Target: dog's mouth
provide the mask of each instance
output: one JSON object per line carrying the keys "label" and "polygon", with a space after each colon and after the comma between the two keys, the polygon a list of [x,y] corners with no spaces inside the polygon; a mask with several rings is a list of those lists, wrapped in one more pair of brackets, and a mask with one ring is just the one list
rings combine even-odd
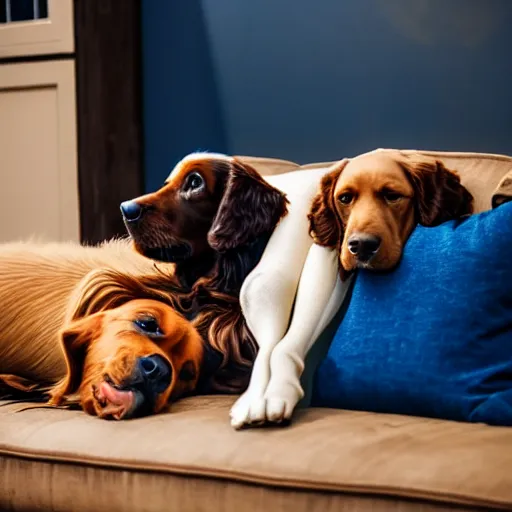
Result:
{"label": "dog's mouth", "polygon": [[192,255],[192,248],[187,244],[184,243],[180,244],[175,244],[164,247],[159,247],[143,248],[142,251],[143,255],[154,260],[167,263],[177,263],[189,259]]}
{"label": "dog's mouth", "polygon": [[136,382],[126,386],[115,384],[108,374],[104,374],[103,380],[98,386],[93,385],[92,389],[94,398],[98,406],[98,410],[97,414],[99,418],[110,420],[122,420],[150,415],[155,411],[155,403],[159,393],[140,382]]}
{"label": "dog's mouth", "polygon": [[101,407],[97,415],[101,418],[118,420],[131,418],[139,406],[137,405],[144,403],[144,397],[140,391],[129,389],[123,389],[105,380],[98,386],[93,386],[93,395],[97,403]]}

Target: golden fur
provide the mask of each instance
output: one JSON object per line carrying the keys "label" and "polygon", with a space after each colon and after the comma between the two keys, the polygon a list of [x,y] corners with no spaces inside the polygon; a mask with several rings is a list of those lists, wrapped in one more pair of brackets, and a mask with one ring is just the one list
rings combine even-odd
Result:
{"label": "golden fur", "polygon": [[[66,369],[64,358],[57,343],[58,333],[63,326],[69,305],[73,302],[73,294],[77,291],[80,281],[92,270],[102,267],[107,267],[135,275],[158,273],[154,262],[136,253],[127,239],[109,242],[97,247],[85,247],[74,244],[23,242],[0,245],[0,303],[2,307],[0,318],[0,374],[12,374],[38,382],[54,382],[64,376]],[[159,264],[168,268],[173,266]]]}
{"label": "golden fur", "polygon": [[[380,270],[391,269],[398,263],[405,243],[417,222],[425,226],[435,226],[450,219],[473,213],[473,197],[461,184],[459,176],[453,171],[446,169],[442,162],[424,156],[419,153],[409,154],[398,151],[385,150],[368,153],[350,160],[346,159],[334,165],[332,171],[323,178],[320,192],[315,198],[309,215],[311,234],[319,245],[340,249],[340,271],[343,277],[358,267]],[[350,240],[360,236],[377,240],[380,244],[370,257],[362,259],[349,248]]]}
{"label": "golden fur", "polygon": [[[131,301],[119,307],[93,314],[71,322],[61,332],[60,344],[66,360],[67,371],[65,378],[50,391],[52,405],[60,405],[66,398],[78,391],[81,407],[90,414],[109,419],[121,419],[129,415],[137,415],[144,406],[146,414],[161,412],[171,399],[176,399],[194,390],[199,376],[199,370],[203,356],[203,344],[199,333],[169,305],[154,300],[140,299]],[[145,404],[147,398],[141,395],[139,402],[135,401],[134,381],[137,377],[137,360],[141,357],[159,355],[171,366],[172,374],[169,384],[157,396],[153,403]],[[160,331],[158,335],[153,336],[137,328],[136,321],[144,318],[154,320]]]}

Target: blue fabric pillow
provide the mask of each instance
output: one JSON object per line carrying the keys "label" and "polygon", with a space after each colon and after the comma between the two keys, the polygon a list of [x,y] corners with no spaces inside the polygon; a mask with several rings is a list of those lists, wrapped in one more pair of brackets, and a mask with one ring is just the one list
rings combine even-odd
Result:
{"label": "blue fabric pillow", "polygon": [[356,277],[347,311],[335,335],[326,357],[320,364],[314,379],[312,405],[349,409],[402,414],[512,426],[512,201],[495,209],[457,221],[451,221],[434,228],[416,227],[406,245],[401,263],[394,271],[380,274],[361,270]]}

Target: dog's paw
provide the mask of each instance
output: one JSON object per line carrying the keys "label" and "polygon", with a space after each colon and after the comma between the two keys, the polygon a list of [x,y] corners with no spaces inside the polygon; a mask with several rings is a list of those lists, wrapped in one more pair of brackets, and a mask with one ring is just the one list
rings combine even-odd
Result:
{"label": "dog's paw", "polygon": [[266,412],[265,414],[267,422],[276,423],[288,422],[291,418],[297,404],[304,395],[302,388],[299,381],[288,381],[277,379],[271,379],[264,397],[266,406]]}
{"label": "dog's paw", "polygon": [[304,394],[299,382],[291,382],[277,381],[277,378],[272,385],[272,380],[264,395],[254,394],[247,392],[242,395],[233,406],[230,412],[231,424],[235,429],[264,426],[265,425],[288,424],[291,419],[294,410],[297,404]]}
{"label": "dog's paw", "polygon": [[[290,409],[281,399],[275,399],[267,400],[263,397],[259,397],[244,401],[240,404],[237,402],[230,412],[231,420],[231,424],[235,429],[239,429],[253,427],[259,427],[276,423],[281,423],[286,419],[285,416]],[[288,417],[292,416],[290,411]]]}
{"label": "dog's paw", "polygon": [[260,423],[260,419],[264,414],[264,402],[262,394],[256,393],[251,393],[249,390],[242,394],[232,407],[230,412],[231,424],[236,430],[250,425],[255,426]]}

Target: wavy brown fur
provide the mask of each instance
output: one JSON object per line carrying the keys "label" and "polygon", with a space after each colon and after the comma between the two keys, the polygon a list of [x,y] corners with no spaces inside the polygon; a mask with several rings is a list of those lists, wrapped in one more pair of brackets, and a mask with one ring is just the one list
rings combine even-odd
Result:
{"label": "wavy brown fur", "polygon": [[207,391],[238,393],[247,387],[251,366],[257,351],[257,345],[244,320],[238,298],[229,294],[197,288],[190,292],[182,290],[175,276],[164,271],[143,275],[134,275],[105,268],[92,271],[80,284],[74,295],[66,316],[66,322],[70,322],[82,317],[101,311],[118,307],[131,300],[139,298],[155,299],[168,304],[191,320],[193,325],[197,329],[206,345],[218,353],[220,361],[212,371],[203,368],[207,373],[205,387]]}

